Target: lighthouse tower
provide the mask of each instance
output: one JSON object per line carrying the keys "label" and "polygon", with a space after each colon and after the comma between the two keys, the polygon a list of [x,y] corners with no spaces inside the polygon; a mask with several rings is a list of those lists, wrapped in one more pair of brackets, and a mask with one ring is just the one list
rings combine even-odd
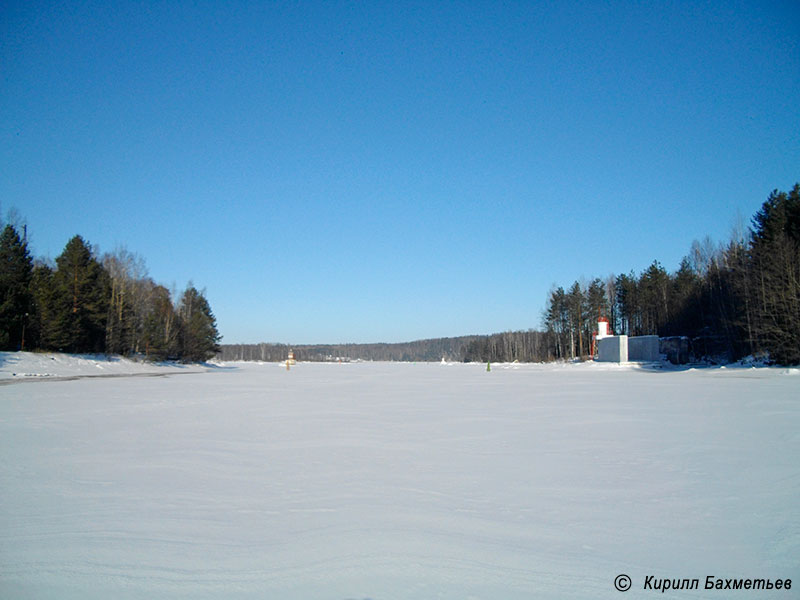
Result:
{"label": "lighthouse tower", "polygon": [[607,320],[605,317],[600,317],[598,320],[598,329],[596,339],[601,339],[610,335],[609,330],[610,330],[608,318]]}
{"label": "lighthouse tower", "polygon": [[597,349],[598,341],[604,338],[612,336],[613,332],[611,331],[608,319],[604,317],[599,317],[597,324],[597,331],[593,333],[592,346],[592,355],[593,357],[597,356]]}

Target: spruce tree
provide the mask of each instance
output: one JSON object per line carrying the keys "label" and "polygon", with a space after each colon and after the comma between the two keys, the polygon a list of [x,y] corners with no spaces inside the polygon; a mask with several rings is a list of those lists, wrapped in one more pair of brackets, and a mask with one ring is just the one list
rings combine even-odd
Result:
{"label": "spruce tree", "polygon": [[792,364],[800,363],[800,184],[796,184],[789,193],[774,191],[753,218],[753,231],[751,241],[751,284],[749,289],[754,296],[753,317],[754,336],[760,342],[759,346],[769,351],[771,357],[779,363]]}
{"label": "spruce tree", "polygon": [[56,259],[57,269],[53,278],[52,344],[55,348],[70,352],[100,352],[104,350],[108,297],[108,277],[100,264],[93,256],[90,246],[79,236],[75,236],[67,244],[61,255]]}
{"label": "spruce tree", "polygon": [[27,327],[28,347],[30,343],[30,322],[34,310],[33,299],[30,288],[33,269],[32,260],[28,251],[26,241],[22,240],[12,225],[6,225],[0,237],[0,350],[24,350]]}
{"label": "spruce tree", "polygon": [[181,358],[187,362],[201,362],[210,359],[219,352],[219,342],[221,338],[216,327],[216,321],[209,304],[203,294],[190,285],[184,293],[180,302],[179,313],[181,324]]}
{"label": "spruce tree", "polygon": [[[47,263],[37,261],[34,267],[31,284],[31,288],[34,304],[34,312],[30,321],[31,331],[30,339],[32,347],[48,350],[59,349],[56,343],[54,314],[55,310],[54,271]],[[27,341],[26,347],[30,346]]]}

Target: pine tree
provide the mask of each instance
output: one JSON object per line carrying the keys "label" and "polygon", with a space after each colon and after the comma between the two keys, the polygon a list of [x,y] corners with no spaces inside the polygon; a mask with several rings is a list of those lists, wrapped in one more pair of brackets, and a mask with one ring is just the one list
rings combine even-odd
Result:
{"label": "pine tree", "polygon": [[669,294],[669,303],[672,308],[670,319],[662,335],[694,335],[702,326],[702,308],[699,300],[700,284],[700,279],[692,267],[688,257],[684,257],[678,270],[671,279]]}
{"label": "pine tree", "polygon": [[669,308],[668,304],[670,280],[668,275],[658,261],[654,261],[642,274],[638,284],[641,305],[642,335],[658,335],[665,326],[669,316]]}
{"label": "pine tree", "polygon": [[632,271],[630,275],[620,274],[616,279],[616,296],[618,305],[617,312],[619,319],[618,333],[626,335],[640,335],[639,324],[640,318],[639,307],[638,280]]}
{"label": "pine tree", "polygon": [[[21,240],[13,225],[6,225],[0,237],[0,350],[23,350],[25,345],[26,328],[30,327],[31,316],[34,311],[33,297],[30,290],[33,268],[32,260],[28,251],[26,241]],[[30,340],[30,328],[28,334]]]}
{"label": "pine tree", "polygon": [[[584,340],[585,325],[587,318],[587,309],[584,294],[578,281],[575,281],[567,294],[566,298],[570,322],[570,358],[578,357],[588,354],[588,339]],[[587,344],[583,344],[585,340]]]}
{"label": "pine tree", "polygon": [[547,330],[552,336],[554,343],[554,348],[553,353],[555,358],[565,358],[570,354],[567,350],[567,345],[569,326],[569,317],[566,294],[562,286],[551,291],[549,302],[545,317],[545,322]]}
{"label": "pine tree", "polygon": [[600,278],[596,278],[590,282],[586,292],[586,301],[587,313],[585,339],[588,341],[592,339],[592,334],[595,330],[597,326],[597,322],[600,317],[609,318],[609,312],[605,286]]}

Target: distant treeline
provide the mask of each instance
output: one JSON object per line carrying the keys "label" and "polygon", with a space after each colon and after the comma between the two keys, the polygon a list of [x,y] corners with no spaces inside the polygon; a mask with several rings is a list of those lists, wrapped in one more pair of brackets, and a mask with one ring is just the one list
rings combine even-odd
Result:
{"label": "distant treeline", "polygon": [[382,361],[438,361],[443,358],[449,361],[461,361],[464,346],[479,336],[463,336],[465,337],[431,339],[402,343],[347,344],[325,345],[301,345],[291,346],[284,344],[223,344],[218,358],[227,361],[260,361],[269,362],[286,360],[289,350],[293,351],[296,360],[311,361],[363,360]]}
{"label": "distant treeline", "polygon": [[[555,287],[548,298],[541,331],[532,330],[391,344],[316,346],[294,346],[295,357],[301,360],[323,360],[339,357],[368,360],[434,361],[442,360],[509,362],[540,362],[589,356],[592,349],[592,337],[599,317],[607,318],[614,333],[632,335],[684,336],[693,357],[735,360],[748,355],[767,355],[778,364],[800,364],[800,183],[787,193],[774,190],[753,217],[751,229],[734,234],[726,244],[716,245],[709,239],[694,243],[676,271],[670,274],[656,261],[638,275],[634,272],[574,283],[567,289]],[[289,347],[283,344],[223,345],[220,357],[225,360],[285,360]]]}
{"label": "distant treeline", "polygon": [[5,225],[0,238],[0,350],[47,350],[77,353],[106,353],[128,355],[141,355],[154,360],[173,359],[187,361],[202,361],[213,357],[219,349],[216,322],[205,295],[190,284],[175,303],[169,290],[146,276],[143,261],[124,249],[97,257],[90,245],[79,236],[73,237],[53,264],[30,258],[24,227],[22,238],[14,225]]}

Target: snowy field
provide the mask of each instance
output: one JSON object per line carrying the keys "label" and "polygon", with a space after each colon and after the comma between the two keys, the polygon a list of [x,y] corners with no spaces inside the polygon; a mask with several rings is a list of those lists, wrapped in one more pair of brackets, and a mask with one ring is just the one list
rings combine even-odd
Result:
{"label": "snowy field", "polygon": [[[792,591],[735,591],[736,598],[799,598],[800,590],[800,372],[795,369],[719,368],[669,371],[596,364],[548,365],[480,365],[402,364],[298,364],[289,371],[274,364],[228,364],[181,376],[47,380],[17,355],[3,354],[0,371],[7,384],[0,386],[0,598],[243,598],[315,600],[470,599],[727,598],[731,592],[702,590],[705,577],[794,579]],[[641,589],[646,576],[701,579],[700,590],[665,592]],[[621,596],[612,583],[621,572],[632,577],[632,590]],[[69,376],[45,356],[42,370],[53,378]],[[122,365],[116,375],[144,373]],[[114,370],[85,365],[90,374]]]}

